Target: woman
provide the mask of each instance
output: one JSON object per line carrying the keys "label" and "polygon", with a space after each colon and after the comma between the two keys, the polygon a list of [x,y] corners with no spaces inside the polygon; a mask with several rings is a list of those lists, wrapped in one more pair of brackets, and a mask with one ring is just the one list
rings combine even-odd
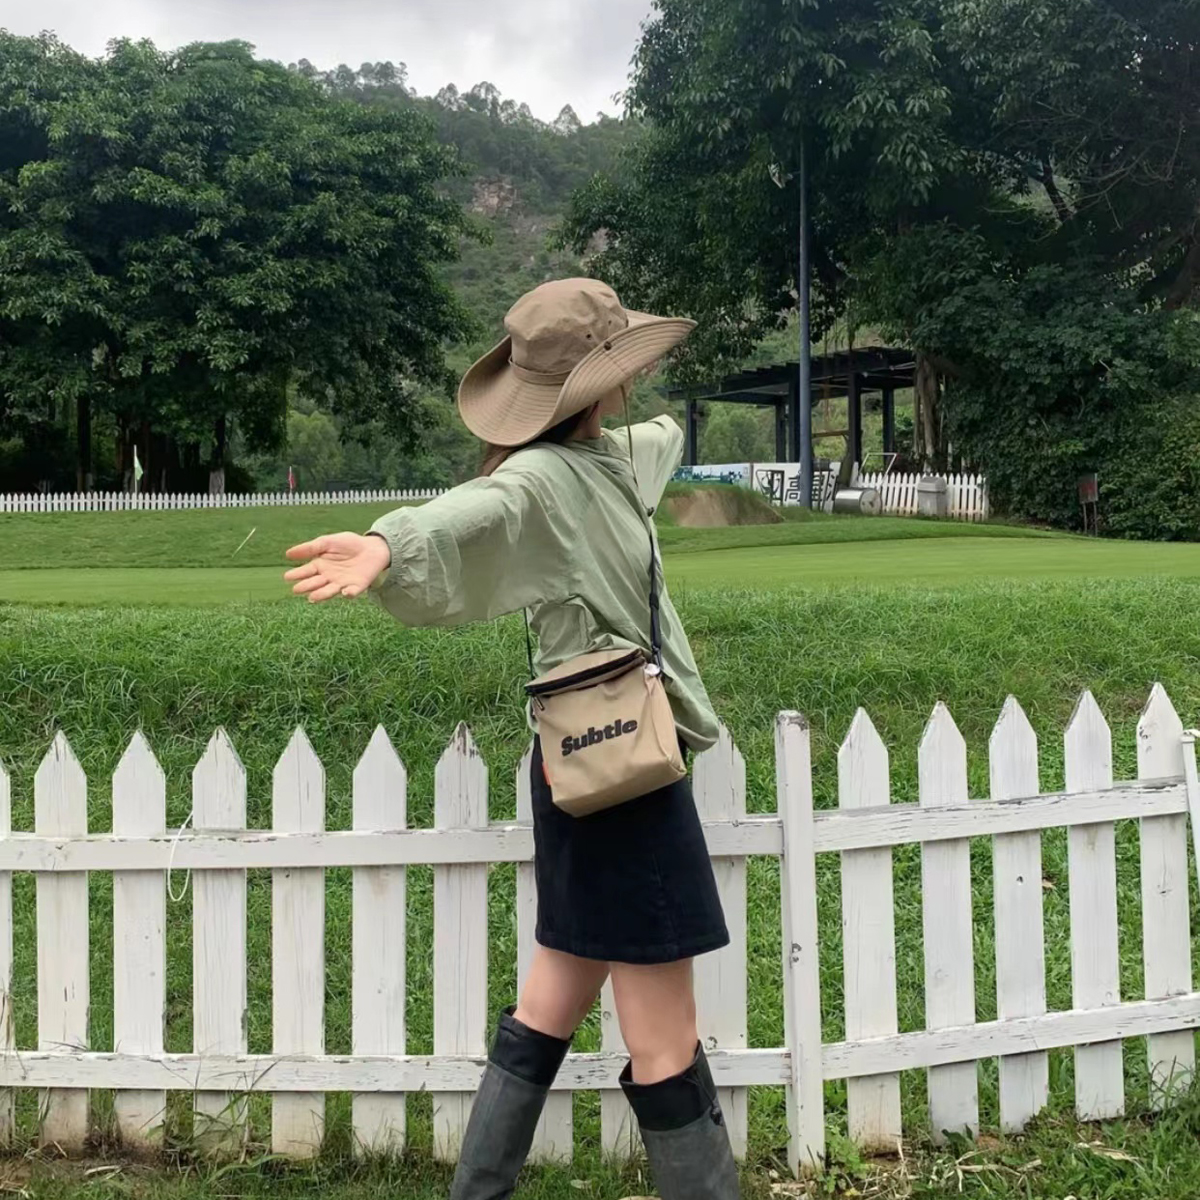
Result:
{"label": "woman", "polygon": [[[396,618],[408,625],[457,624],[526,611],[537,637],[539,674],[589,651],[638,647],[649,651],[651,538],[647,522],[680,458],[683,434],[668,417],[634,427],[630,439],[603,431],[601,418],[622,411],[634,380],[689,335],[694,323],[626,311],[611,288],[594,280],[574,279],[545,284],[519,300],[506,317],[507,338],[468,371],[459,390],[459,409],[466,426],[488,445],[483,476],[421,507],[398,510],[380,520],[368,535],[336,534],[291,549],[293,591],[317,602],[371,591]],[[697,1037],[692,960],[729,940],[698,816],[687,781],[580,820],[555,808],[536,741],[532,773],[538,900],[537,950],[517,1008],[504,1013],[462,1147],[451,1200],[502,1200],[511,1196],[547,1096],[575,1031],[611,977],[620,1025],[631,1059],[620,1081],[639,1121],[655,1178],[665,1200],[730,1200],[738,1195],[737,1175],[713,1082]],[[671,705],[682,744],[697,752],[715,743],[717,723],[676,611],[664,592],[660,600],[663,663]]]}

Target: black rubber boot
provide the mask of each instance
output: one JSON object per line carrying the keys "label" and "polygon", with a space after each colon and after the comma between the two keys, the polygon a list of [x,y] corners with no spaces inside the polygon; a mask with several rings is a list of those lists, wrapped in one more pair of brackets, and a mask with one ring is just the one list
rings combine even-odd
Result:
{"label": "black rubber boot", "polygon": [[736,1200],[740,1195],[738,1174],[717,1093],[703,1050],[699,1046],[693,1064],[679,1076],[650,1086],[633,1084],[630,1066],[622,1073],[621,1084],[638,1120],[654,1180],[664,1200]]}
{"label": "black rubber boot", "polygon": [[464,1137],[450,1200],[508,1200],[512,1195],[519,1172],[524,1165],[551,1086],[563,1062],[570,1043],[542,1034],[516,1020],[510,1008],[501,1018],[497,1034]]}

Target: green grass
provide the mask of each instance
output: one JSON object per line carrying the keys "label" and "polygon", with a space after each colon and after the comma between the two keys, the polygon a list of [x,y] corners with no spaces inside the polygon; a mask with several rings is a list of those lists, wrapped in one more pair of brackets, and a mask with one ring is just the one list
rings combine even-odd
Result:
{"label": "green grass", "polygon": [[[751,810],[774,808],[772,721],[780,708],[800,708],[813,720],[817,803],[836,803],[836,750],[859,704],[868,710],[890,750],[896,799],[916,798],[916,747],[931,707],[945,700],[968,741],[972,795],[987,793],[986,741],[1006,695],[1019,697],[1040,737],[1043,788],[1062,786],[1062,731],[1080,689],[1091,686],[1113,725],[1117,777],[1136,773],[1135,723],[1152,682],[1162,681],[1188,724],[1200,716],[1200,550],[1000,534],[930,539],[926,522],[873,522],[918,536],[891,542],[821,540],[732,550],[670,547],[667,567],[713,698],[746,757]],[[411,821],[431,823],[433,768],[458,719],[468,719],[491,769],[493,819],[514,814],[513,771],[526,740],[520,702],[524,646],[517,621],[449,632],[398,628],[367,604],[215,603],[224,585],[279,596],[278,567],[177,572],[157,570],[13,571],[0,576],[0,600],[25,584],[30,603],[0,603],[0,755],[12,772],[14,828],[32,827],[32,776],[56,729],[64,729],[88,773],[91,829],[110,829],[108,780],[131,733],[143,728],[167,772],[169,822],[187,815],[190,773],[214,727],[226,727],[248,769],[250,824],[269,826],[271,770],[296,725],[304,725],[328,772],[328,828],[348,828],[350,771],[377,722],[389,730],[408,768]],[[1080,1130],[1070,1122],[1071,1056],[1055,1051],[1052,1058],[1053,1111],[1031,1134],[961,1161],[962,1194],[970,1196],[1189,1200],[1200,1192],[1200,1101],[1162,1118]],[[201,1199],[326,1188],[343,1200],[378,1194],[423,1198],[446,1194],[446,1174],[428,1163],[428,1097],[413,1097],[414,1158],[403,1168],[347,1168],[348,1100],[329,1101],[330,1160],[314,1172],[281,1172],[257,1163],[228,1175],[179,1177],[133,1173],[85,1183],[88,1191]],[[778,873],[773,862],[754,861],[750,869],[748,976],[751,1046],[778,1045],[782,1038]],[[848,1194],[914,1198],[959,1193],[956,1157],[922,1149],[923,1075],[904,1076],[905,1120],[918,1139],[906,1167],[879,1172],[844,1150],[832,1184]],[[907,849],[895,855],[900,1017],[903,1030],[923,1026],[919,855]],[[538,1172],[522,1195],[537,1200],[583,1195],[609,1200],[649,1190],[598,1165],[595,1098],[579,1099],[580,1159],[571,1170]],[[327,1048],[332,1054],[349,1051],[349,874],[332,870],[327,880]],[[431,879],[414,869],[410,889],[409,1045],[415,1054],[432,1050]],[[1052,1008],[1071,1004],[1065,836],[1044,837],[1048,998]],[[270,1048],[270,880],[255,872],[250,880],[250,1047]],[[31,879],[15,880],[14,1018],[18,1047],[36,1045],[34,906]],[[819,864],[824,1030],[830,1040],[842,1036],[840,894],[836,861]],[[111,879],[92,877],[92,1046],[111,1050]],[[1129,1000],[1142,995],[1137,829],[1119,831],[1122,993]],[[170,906],[167,1038],[172,1051],[190,1048],[190,898]],[[490,1001],[493,1011],[509,1000],[516,980],[512,868],[492,872]],[[745,1194],[765,1199],[786,1138],[780,1093],[765,1088],[751,1097],[753,1163]],[[979,1019],[996,1016],[989,845],[973,845]],[[1144,1051],[1132,1042],[1128,1048],[1131,1112],[1146,1106]],[[41,1166],[23,1186],[49,1198],[84,1185]],[[997,1123],[995,1064],[980,1075],[985,1125]],[[847,528],[834,520],[789,524],[811,536]],[[844,1090],[828,1089],[833,1130],[844,1122]],[[80,604],[106,578],[111,606]],[[1098,1137],[1134,1162],[1086,1149]],[[186,1096],[172,1110],[178,1134],[186,1134]],[[580,1035],[582,1049],[599,1045],[594,1019]],[[175,540],[181,554],[198,552],[197,537]],[[265,1131],[265,1110],[255,1105],[256,1131]],[[23,1096],[27,1128],[36,1098]],[[161,594],[185,603],[149,603]]]}
{"label": "green grass", "polygon": [[[799,586],[827,588],[918,584],[929,587],[962,587],[984,580],[1024,580],[1167,577],[1200,579],[1200,545],[1128,543],[1083,539],[944,537],[889,541],[823,542],[731,549],[683,550],[668,544],[664,558],[668,582],[678,592],[694,588],[729,587],[769,590]],[[283,564],[274,567],[70,568],[0,571],[0,600],[27,603],[208,605],[292,600],[282,577]]]}
{"label": "green grass", "polygon": [[[281,562],[286,548],[321,533],[342,530],[364,530],[395,506],[387,504],[163,512],[28,514],[0,514],[0,541],[5,569],[269,566]],[[966,526],[948,522],[807,514],[804,519],[790,520],[782,525],[741,528],[685,529],[666,524],[660,533],[664,547],[682,552],[714,549],[918,538],[971,537],[1027,538],[1052,536],[1009,525]]]}

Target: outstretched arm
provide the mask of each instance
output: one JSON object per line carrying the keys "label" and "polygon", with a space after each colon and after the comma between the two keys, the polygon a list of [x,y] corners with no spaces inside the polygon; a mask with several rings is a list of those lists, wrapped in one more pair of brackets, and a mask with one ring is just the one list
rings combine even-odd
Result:
{"label": "outstretched arm", "polygon": [[[391,614],[407,625],[454,625],[497,617],[541,602],[559,600],[571,594],[571,530],[560,501],[553,504],[537,474],[514,463],[501,468],[491,478],[472,481],[420,507],[400,509],[377,521],[369,536],[344,544],[341,539],[356,535],[336,535],[289,551],[289,557],[313,560],[289,575],[313,600],[360,593],[368,588]],[[307,552],[321,547],[316,557]],[[346,564],[338,555],[350,555]]]}

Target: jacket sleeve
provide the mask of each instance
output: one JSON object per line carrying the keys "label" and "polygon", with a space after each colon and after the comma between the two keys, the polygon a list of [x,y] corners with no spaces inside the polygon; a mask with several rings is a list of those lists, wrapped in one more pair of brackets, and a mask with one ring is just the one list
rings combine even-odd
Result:
{"label": "jacket sleeve", "polygon": [[376,522],[371,531],[385,538],[391,550],[391,565],[371,591],[380,604],[405,625],[455,625],[495,618],[538,603],[560,601],[572,594],[570,539],[557,507],[545,493],[545,482],[516,464],[505,464],[492,476],[467,483],[423,505],[394,511]]}
{"label": "jacket sleeve", "polygon": [[634,466],[641,494],[646,507],[654,511],[660,503],[665,489],[681,462],[684,445],[684,432],[670,415],[663,415],[651,421],[632,426]]}

